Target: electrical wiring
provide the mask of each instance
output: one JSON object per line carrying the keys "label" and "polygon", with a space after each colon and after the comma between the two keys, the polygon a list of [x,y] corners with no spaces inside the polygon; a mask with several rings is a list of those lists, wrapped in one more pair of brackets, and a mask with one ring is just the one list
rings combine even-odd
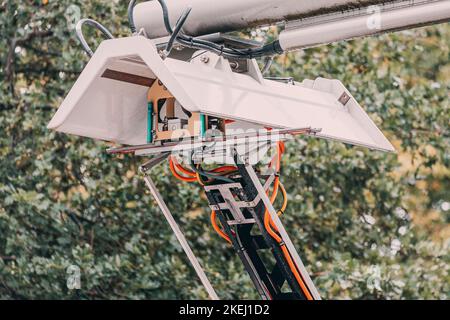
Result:
{"label": "electrical wiring", "polygon": [[[191,6],[187,8],[178,20],[173,30],[170,22],[168,9],[165,0],[158,0],[163,12],[164,24],[167,31],[170,35],[170,38],[163,53],[164,57],[168,56],[175,42],[178,42],[184,46],[195,49],[211,51],[221,56],[232,58],[256,58],[266,56],[272,56],[275,54],[282,54],[283,50],[278,41],[267,44],[260,48],[256,49],[244,49],[228,48],[223,45],[219,45],[213,42],[189,36],[182,33],[182,28],[186,21],[192,9]],[[76,34],[83,48],[89,56],[93,56],[94,52],[90,47],[85,39],[81,28],[86,24],[96,28],[101,31],[103,35],[109,39],[115,38],[108,29],[100,23],[92,19],[82,19],[77,23],[76,30]],[[130,0],[127,13],[130,29],[133,35],[137,32],[136,26],[134,20],[133,13],[137,0]],[[268,63],[266,66],[270,66]]]}
{"label": "electrical wiring", "polygon": [[165,1],[163,0],[158,0],[159,3],[162,9],[163,15],[163,19],[165,26],[166,30],[171,34],[173,33],[172,26],[171,28],[170,22],[168,9]]}
{"label": "electrical wiring", "polygon": [[[180,32],[178,35],[174,36],[174,40],[187,47],[211,51],[216,53],[219,55],[231,58],[254,58],[283,53],[283,51],[278,40],[271,43],[267,44],[260,48],[256,49],[241,49],[229,48],[206,40],[202,40],[194,37],[188,36]],[[164,0],[157,0],[161,6],[163,13],[164,24],[167,31],[170,35],[174,35],[174,31],[171,26],[169,16],[168,8]],[[182,25],[186,20],[186,19],[179,25],[180,30]]]}
{"label": "electrical wiring", "polygon": [[[274,224],[269,214],[267,208],[264,217],[264,225],[266,230],[273,239],[279,244],[281,249],[296,280],[305,296],[307,300],[313,300],[313,298],[294,262],[285,244],[280,236],[273,230],[271,225]],[[287,196],[286,192],[284,188],[277,177],[274,183],[274,190],[272,194],[270,199],[271,203],[274,203],[276,198],[278,188],[281,188],[284,198],[283,208],[279,211],[279,214],[285,210],[287,205]],[[274,227],[275,231],[276,229],[275,225]]]}
{"label": "electrical wiring", "polygon": [[94,53],[86,41],[82,31],[82,27],[85,25],[88,25],[93,27],[101,31],[103,35],[110,39],[113,39],[114,37],[109,30],[100,23],[92,19],[82,19],[77,23],[76,28],[76,34],[83,48],[86,52],[88,55],[92,57]]}
{"label": "electrical wiring", "polygon": [[197,181],[197,178],[195,177],[189,176],[191,177],[185,177],[181,175],[177,172],[175,167],[173,158],[171,157],[169,160],[169,166],[172,173],[175,177],[182,181],[189,182],[193,182]]}
{"label": "electrical wiring", "polygon": [[[190,158],[190,163],[191,167],[200,177],[202,176],[206,178],[215,179],[223,181],[228,183],[232,183],[235,182],[231,179],[224,177],[223,176],[208,172],[203,170],[200,165],[194,165],[193,160],[194,152],[193,152]],[[202,179],[200,178],[198,179],[202,181]]]}
{"label": "electrical wiring", "polygon": [[270,69],[270,68],[272,65],[274,60],[274,56],[270,56],[265,59],[265,64],[262,70],[261,71],[262,75],[266,74]]}
{"label": "electrical wiring", "polygon": [[279,187],[282,193],[283,197],[283,201],[282,208],[278,211],[278,215],[280,216],[285,212],[287,205],[288,201],[287,194],[286,190],[282,183],[280,181]]}
{"label": "electrical wiring", "polygon": [[198,173],[200,172],[196,172],[196,178],[198,182],[201,186],[206,186],[204,185],[209,182],[206,181],[203,181],[203,180],[200,174]]}
{"label": "electrical wiring", "polygon": [[[286,191],[284,187],[281,183],[278,176],[275,179],[274,185],[274,189],[273,193],[271,197],[271,203],[273,204],[278,194],[278,190],[279,188],[282,192],[283,198],[283,203],[282,207],[278,212],[279,217],[285,210],[287,206],[287,195]],[[284,142],[279,141],[277,145],[277,153],[276,158],[275,169],[277,173],[278,174],[281,168],[281,157],[285,150],[285,147]],[[270,220],[269,218],[269,222],[273,229],[277,230],[275,225],[271,218]],[[272,161],[269,165],[270,168],[273,164],[273,162]]]}
{"label": "electrical wiring", "polygon": [[[267,207],[264,214],[264,227],[268,233],[279,245],[291,271],[305,296],[307,300],[313,300],[312,295],[307,286],[298,268],[293,260],[274,223],[270,217]],[[200,172],[198,168],[192,164],[192,156],[190,160],[194,171],[190,171],[179,164],[174,157],[170,157],[169,161],[171,170],[175,177],[183,181],[190,182],[197,181],[202,184],[206,183],[200,178],[202,173],[205,177],[207,173],[211,177],[217,178],[219,173],[229,174],[237,169],[235,166],[226,166],[217,168],[209,172],[204,171]],[[277,212],[280,216],[286,209],[288,200],[286,191],[278,176],[276,176],[274,181],[273,188],[270,198],[270,203],[274,203],[279,193],[279,189],[283,197],[283,203],[281,209]],[[228,243],[232,243],[230,238],[219,226],[217,222],[217,214],[213,209],[210,218],[213,228],[218,235]],[[285,150],[284,143],[280,142],[277,145],[277,153],[275,162],[276,172],[280,172],[281,162],[281,157]],[[187,176],[182,176],[177,170],[178,170]],[[269,166],[274,165],[271,162]]]}
{"label": "electrical wiring", "polygon": [[[221,56],[229,58],[236,58],[240,59],[249,58],[256,58],[266,56],[272,56],[276,54],[282,54],[283,51],[278,40],[257,49],[244,49],[228,48],[223,45],[219,45],[213,42],[186,35],[182,33],[182,28],[186,21],[192,9],[191,6],[187,8],[178,20],[173,30],[170,22],[168,9],[165,0],[158,0],[163,12],[164,25],[167,31],[170,35],[170,38],[163,53],[164,57],[168,56],[175,42],[178,42],[184,46],[195,49],[211,51]],[[83,48],[89,56],[93,56],[94,52],[90,47],[85,39],[82,30],[83,25],[89,25],[101,31],[103,35],[109,39],[115,38],[108,29],[100,23],[92,19],[82,19],[77,23],[76,30],[76,34]],[[137,0],[130,0],[128,7],[128,18],[130,29],[133,35],[137,32],[136,26],[134,20],[133,13]],[[270,67],[270,62],[272,58],[268,58],[264,71]]]}
{"label": "electrical wiring", "polygon": [[[170,160],[174,161],[176,168],[182,172],[183,173],[189,176],[194,177],[196,176],[196,173],[189,170],[188,170],[181,165],[177,162],[175,161],[177,160]],[[175,159],[174,157],[173,159]]]}
{"label": "electrical wiring", "polygon": [[[307,300],[314,300],[308,288],[305,283],[301,274],[294,262],[283,240],[277,233],[278,231],[275,225],[270,216],[267,207],[264,216],[264,226],[269,235],[279,244],[285,258],[288,263],[289,267]],[[271,196],[270,200],[273,205],[276,198],[278,192],[278,188],[280,188],[284,198],[282,208],[277,214],[283,213],[286,208],[287,204],[287,194],[285,189],[280,182],[278,176],[276,176],[274,184],[274,189]],[[281,156],[285,149],[284,143],[279,142],[277,146],[277,153],[276,170],[278,174],[281,166]],[[272,166],[272,161],[268,166]]]}
{"label": "electrical wiring", "polygon": [[[222,166],[211,170],[211,173],[216,173],[224,175],[232,174],[231,173],[236,171],[238,169],[234,166]],[[187,175],[193,177],[195,177],[197,173],[189,170],[185,168],[177,162],[175,157],[171,157],[170,160],[175,166],[178,170]]]}
{"label": "electrical wiring", "polygon": [[[285,244],[280,236],[278,235],[276,227],[271,218],[267,209],[266,208],[264,216],[264,226],[269,235],[278,243],[287,262],[291,271],[305,296],[307,300],[314,300],[301,274],[291,256]],[[175,177],[183,181],[190,182],[197,181],[202,184],[205,182],[200,178],[200,173],[196,167],[193,167],[194,171],[190,171],[179,164],[174,157],[170,157],[169,160],[171,170]],[[274,203],[280,190],[283,197],[283,203],[281,209],[277,212],[280,216],[285,210],[287,206],[287,193],[278,176],[276,176],[270,200],[272,204]],[[229,244],[233,243],[230,238],[219,226],[217,222],[217,214],[213,209],[210,216],[211,223],[216,233]],[[281,156],[285,149],[284,143],[279,142],[277,146],[277,155],[275,164],[277,172],[279,172],[281,164]],[[236,170],[237,168],[233,166],[224,166],[213,170],[208,174],[215,173],[221,173],[228,174]],[[177,172],[177,169],[185,175],[183,176]],[[215,175],[213,176],[216,178],[219,176]],[[272,166],[273,162],[268,165]],[[203,175],[207,172],[203,171]]]}
{"label": "electrical wiring", "polygon": [[266,45],[259,49],[235,49],[227,48],[223,45],[219,45],[209,41],[197,39],[189,36],[180,35],[177,39],[178,42],[187,47],[202,50],[206,50],[211,51],[215,53],[220,56],[223,56],[227,58],[246,59],[250,59],[257,58],[269,55],[279,54],[283,53],[278,41],[276,41]]}
{"label": "electrical wiring", "polygon": [[191,7],[187,7],[187,8],[177,22],[174,30],[169,40],[163,53],[166,58],[169,55],[178,36],[192,9]]}
{"label": "electrical wiring", "polygon": [[210,220],[211,218],[211,222],[214,229],[219,235],[221,237],[225,240],[230,244],[232,243],[230,238],[223,232],[217,224],[216,219],[216,212],[213,210],[212,209]]}
{"label": "electrical wiring", "polygon": [[[170,157],[169,160],[170,169],[173,175],[178,179],[185,182],[194,182],[196,181],[203,185],[206,183],[200,178],[200,173],[196,167],[191,163],[191,165],[195,171],[191,171],[187,169],[182,166],[177,162],[175,157]],[[228,175],[236,171],[238,169],[234,166],[223,166],[212,170],[208,173],[202,171],[205,176],[207,175],[211,177],[218,178],[219,176],[215,174],[223,174]],[[225,239],[226,234],[219,227],[216,222],[216,212],[213,211],[211,214],[211,221],[214,229],[219,235],[230,243],[228,235]],[[278,192],[279,179],[277,176],[274,186],[274,191],[271,197],[272,204],[274,202]],[[282,207],[283,212],[287,204],[287,202]],[[186,175],[187,176],[182,176],[177,170]],[[287,200],[287,197],[284,198]],[[211,173],[215,173],[214,175]]]}
{"label": "electrical wiring", "polygon": [[[204,183],[200,177],[199,173],[191,171],[185,168],[176,161],[175,157],[169,157],[169,163],[170,169],[173,175],[178,179],[185,182],[193,182],[198,181],[202,186]],[[217,224],[216,219],[217,213],[212,209],[211,216],[211,221],[213,228],[219,235],[221,237],[229,243],[232,244],[230,239]],[[212,172],[217,173],[228,174],[234,172],[237,168],[233,166],[225,166],[213,169]],[[184,177],[177,172],[178,170],[189,177]]]}
{"label": "electrical wiring", "polygon": [[288,250],[285,244],[281,244],[280,246],[289,266],[302,290],[303,294],[304,293],[307,300],[314,300],[314,299],[311,294],[303,279]]}
{"label": "electrical wiring", "polygon": [[236,171],[237,169],[237,167],[233,166],[221,166],[223,167],[216,168],[212,170],[212,172],[217,173],[225,172],[226,173],[230,173],[230,171]]}
{"label": "electrical wiring", "polygon": [[129,2],[128,9],[128,18],[129,24],[132,34],[135,34],[137,31],[134,21],[133,12],[134,6],[135,8],[136,0],[132,0]]}

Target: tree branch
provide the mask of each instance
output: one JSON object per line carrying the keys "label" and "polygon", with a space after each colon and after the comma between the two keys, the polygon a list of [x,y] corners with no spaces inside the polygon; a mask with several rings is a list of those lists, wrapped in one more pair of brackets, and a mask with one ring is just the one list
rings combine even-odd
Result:
{"label": "tree branch", "polygon": [[15,59],[16,55],[15,51],[18,46],[21,46],[31,41],[36,38],[43,38],[51,36],[54,33],[51,31],[42,31],[36,30],[21,38],[13,37],[10,42],[8,53],[6,57],[5,66],[5,76],[6,80],[9,84],[9,89],[12,95],[15,95],[14,83],[15,63]]}

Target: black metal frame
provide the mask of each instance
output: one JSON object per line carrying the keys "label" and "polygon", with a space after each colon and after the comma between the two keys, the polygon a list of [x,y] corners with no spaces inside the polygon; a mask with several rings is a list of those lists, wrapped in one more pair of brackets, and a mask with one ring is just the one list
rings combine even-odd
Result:
{"label": "black metal frame", "polygon": [[[296,299],[301,300],[305,300],[306,298],[294,276],[284,256],[279,244],[268,234],[264,226],[264,216],[266,209],[264,204],[261,200],[252,207],[241,208],[243,216],[247,219],[254,219],[254,223],[239,223],[231,225],[228,223],[234,219],[231,211],[227,209],[219,209],[219,204],[224,202],[219,190],[214,189],[209,191],[205,191],[210,205],[217,207],[216,214],[225,232],[231,240],[234,249],[240,258],[254,285],[262,299],[273,300]],[[254,185],[243,164],[237,163],[239,173],[239,177],[233,179],[236,183],[240,183],[242,187],[236,193],[236,197],[241,201],[250,202],[257,198],[258,193]],[[270,252],[273,258],[271,266],[267,267],[262,256],[263,251]],[[220,182],[213,182],[212,185],[222,185],[225,183]]]}

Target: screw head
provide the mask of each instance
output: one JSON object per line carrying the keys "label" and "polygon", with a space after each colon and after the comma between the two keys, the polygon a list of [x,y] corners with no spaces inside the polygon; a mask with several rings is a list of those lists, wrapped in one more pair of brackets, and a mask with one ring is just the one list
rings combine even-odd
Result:
{"label": "screw head", "polygon": [[205,63],[205,64],[209,62],[209,60],[210,60],[208,56],[202,56],[200,59],[201,62]]}

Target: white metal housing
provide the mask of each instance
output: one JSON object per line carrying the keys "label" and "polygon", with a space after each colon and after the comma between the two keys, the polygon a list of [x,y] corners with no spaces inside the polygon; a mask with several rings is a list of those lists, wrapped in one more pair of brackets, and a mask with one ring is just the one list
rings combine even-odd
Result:
{"label": "white metal housing", "polygon": [[340,81],[320,78],[313,80],[306,80],[295,85],[266,80],[262,76],[254,60],[250,61],[248,73],[242,74],[233,72],[227,60],[210,54],[210,59],[195,59],[191,62],[169,59],[161,60],[152,41],[140,36],[103,41],[47,127],[58,131],[130,145],[146,144],[147,116],[147,97],[148,85],[125,82],[105,77],[106,72],[118,72],[124,75],[139,77],[144,80],[159,79],[182,106],[192,112],[198,112],[226,119],[238,120],[275,128],[299,128],[310,127],[323,129],[317,136],[386,151],[394,151],[393,147],[371,120]]}

